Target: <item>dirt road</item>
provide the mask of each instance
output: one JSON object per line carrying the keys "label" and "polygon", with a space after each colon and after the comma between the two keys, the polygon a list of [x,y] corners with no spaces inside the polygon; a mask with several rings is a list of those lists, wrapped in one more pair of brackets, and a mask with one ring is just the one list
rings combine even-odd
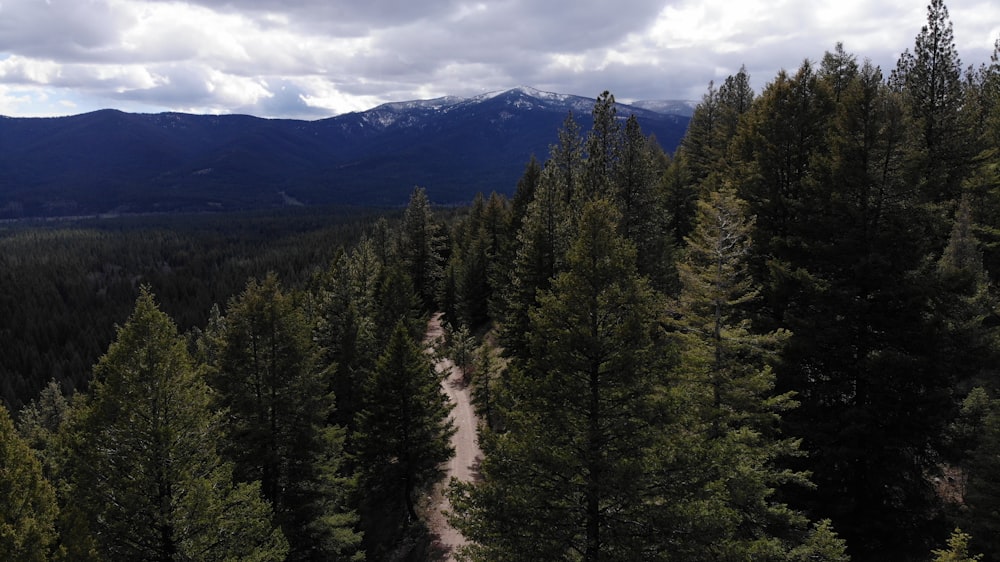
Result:
{"label": "dirt road", "polygon": [[[471,400],[470,388],[465,384],[461,370],[449,359],[443,359],[436,362],[435,367],[440,374],[450,369],[450,375],[442,381],[442,387],[455,407],[450,414],[457,430],[451,440],[456,453],[449,462],[443,488],[452,477],[465,482],[472,481],[478,477],[478,466],[482,456],[477,439],[477,420]],[[455,529],[449,525],[443,512],[450,511],[450,505],[443,493],[439,491],[434,494],[428,522],[431,531],[437,535],[435,550],[441,553],[441,560],[455,560],[453,552],[460,546],[466,544],[464,537]],[[436,313],[429,322],[424,342],[429,346],[434,341],[442,336],[441,313]]]}

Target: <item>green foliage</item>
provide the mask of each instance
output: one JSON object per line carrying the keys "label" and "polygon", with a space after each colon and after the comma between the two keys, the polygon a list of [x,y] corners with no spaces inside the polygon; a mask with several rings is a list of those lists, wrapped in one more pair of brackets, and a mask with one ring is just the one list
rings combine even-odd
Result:
{"label": "green foliage", "polygon": [[825,83],[829,85],[835,101],[840,101],[841,96],[858,75],[859,68],[855,56],[845,51],[843,43],[837,42],[834,52],[826,52],[821,62],[820,75]]}
{"label": "green foliage", "polygon": [[448,325],[444,327],[446,343],[445,350],[446,356],[452,359],[457,367],[464,372],[469,372],[472,366],[477,345],[477,340],[470,332],[468,328],[463,326],[456,329]]}
{"label": "green foliage", "polygon": [[705,201],[699,201],[699,212],[694,231],[688,238],[685,258],[678,266],[681,282],[681,291],[673,312],[684,351],[681,379],[697,380],[708,386],[710,399],[707,418],[716,436],[745,427],[764,433],[773,431],[779,410],[789,407],[790,395],[772,397],[774,377],[770,364],[789,334],[782,330],[762,334],[752,328],[749,306],[759,297],[759,292],[747,269],[752,245],[750,235],[754,220],[746,218],[746,205],[730,191],[711,192]]}
{"label": "green foliage", "polygon": [[63,422],[69,416],[70,404],[57,383],[53,380],[45,387],[37,398],[25,406],[19,414],[18,431],[27,444],[33,449],[46,466],[51,464],[52,448],[58,446],[57,442],[58,432]]}
{"label": "green foliage", "polygon": [[384,345],[388,342],[397,322],[402,321],[406,325],[412,338],[416,339],[422,336],[425,326],[419,298],[410,277],[398,263],[391,263],[385,267],[384,274],[378,285],[375,296],[375,303],[374,319],[377,341],[380,349],[384,349]]}
{"label": "green foliage", "polygon": [[670,228],[676,243],[681,241],[692,231],[696,210],[695,200],[709,188],[702,185],[711,174],[725,170],[733,162],[730,145],[737,132],[740,118],[751,109],[754,96],[745,67],[741,67],[739,73],[727,77],[722,86],[716,89],[713,81],[694,111],[688,130],[679,148],[666,178],[668,206],[670,210]]}
{"label": "green foliage", "polygon": [[984,262],[991,279],[995,282],[1000,271],[1000,189],[1000,115],[1000,40],[997,41],[990,65],[983,65],[978,74],[978,79],[969,89],[978,96],[975,105],[979,111],[970,115],[966,121],[972,120],[975,127],[968,127],[973,131],[978,131],[978,151],[974,159],[975,164],[963,186],[969,195],[974,221],[978,224],[977,234],[984,244]]}
{"label": "green foliage", "polygon": [[404,215],[400,237],[399,254],[406,271],[411,279],[424,309],[429,310],[435,306],[438,288],[442,278],[444,261],[443,254],[446,247],[440,227],[435,221],[426,192],[423,188],[414,188]]}
{"label": "green foliage", "polygon": [[570,191],[571,202],[579,209],[584,202],[597,199],[612,199],[616,187],[616,171],[619,167],[622,148],[621,128],[617,120],[617,112],[614,96],[605,90],[596,100],[592,113],[593,126],[587,137],[585,147],[586,155],[584,181],[583,189],[579,192]]}
{"label": "green foliage", "polygon": [[502,361],[497,355],[493,347],[487,341],[476,349],[473,367],[471,371],[472,399],[481,422],[481,431],[491,431],[498,430],[501,426],[502,422],[501,415],[504,408],[506,390],[503,381],[505,374]]}
{"label": "green foliage", "polygon": [[535,156],[536,155],[532,155],[525,167],[525,170],[516,187],[511,203],[511,213],[510,228],[511,232],[515,233],[520,230],[521,225],[527,211],[528,206],[534,198],[537,187],[539,183],[542,171],[542,167]]}
{"label": "green foliage", "polygon": [[343,459],[343,431],[327,425],[335,401],[317,364],[317,354],[304,313],[282,289],[273,273],[260,282],[251,279],[242,293],[230,302],[225,316],[220,357],[213,380],[219,406],[225,409],[226,454],[234,463],[236,477],[242,481],[260,481],[262,493],[273,504],[277,518],[290,542],[293,560],[319,556],[329,559],[351,558],[360,539],[350,532],[357,520],[347,505],[351,489],[350,480],[338,474]]}
{"label": "green foliage", "polygon": [[839,61],[817,75],[807,63],[792,77],[782,74],[760,95],[733,144],[744,163],[721,183],[733,182],[757,219],[750,271],[762,290],[763,309],[756,313],[761,325],[793,332],[776,366],[778,392],[794,391],[801,406],[783,416],[787,434],[801,437],[809,457],[792,465],[812,473],[816,492],[788,491],[790,502],[822,517],[830,517],[858,557],[915,555],[928,545],[895,537],[933,536],[938,501],[925,475],[934,471],[934,455],[953,405],[949,394],[956,366],[967,362],[968,343],[949,336],[944,306],[938,307],[939,291],[929,256],[940,255],[944,241],[936,242],[936,217],[908,178],[908,142],[913,131],[903,96],[887,87],[879,70],[866,62],[846,85],[839,78],[851,75],[848,55],[840,54]]}
{"label": "green foliage", "polygon": [[891,77],[892,86],[906,96],[908,109],[919,132],[914,148],[912,177],[920,187],[924,198],[935,203],[951,201],[959,197],[962,180],[968,171],[973,146],[965,131],[966,123],[962,119],[966,97],[962,76],[962,65],[955,48],[952,26],[947,8],[942,0],[931,0],[927,8],[927,23],[916,37],[913,52],[908,49],[902,53]]}
{"label": "green foliage", "polygon": [[477,195],[468,217],[457,225],[453,234],[453,249],[449,264],[454,285],[454,311],[444,307],[445,315],[449,321],[467,326],[474,330],[486,325],[492,317],[502,315],[504,299],[510,276],[509,266],[512,256],[510,223],[512,219],[510,207],[503,196],[492,193],[488,201],[484,201],[482,195]]}
{"label": "green foliage", "polygon": [[220,416],[210,411],[210,390],[195,366],[172,322],[156,305],[150,292],[144,288],[130,317],[96,367],[91,400],[75,410],[67,431],[72,444],[67,468],[71,490],[67,496],[71,510],[86,518],[86,527],[94,534],[101,556],[108,559],[172,560],[177,559],[227,560],[251,556],[256,560],[283,560],[288,547],[282,532],[271,525],[271,506],[260,498],[259,484],[233,484],[230,465],[223,463],[216,451]]}
{"label": "green foliage", "polygon": [[993,559],[1000,555],[1000,474],[1000,401],[987,399],[985,392],[981,390],[970,393],[963,405],[963,416],[972,430],[976,432],[975,444],[967,464],[967,479],[964,498],[966,510],[960,513],[959,521],[973,533],[973,546]]}
{"label": "green foliage", "polygon": [[[619,119],[612,94],[599,96],[587,137],[569,114],[543,167],[532,157],[510,203],[496,193],[442,219],[416,188],[398,230],[382,219],[363,237],[364,217],[330,227],[323,211],[284,215],[132,219],[0,229],[0,335],[8,345],[0,362],[0,398],[20,411],[21,440],[9,430],[0,434],[2,486],[14,466],[38,491],[39,518],[27,520],[42,548],[24,554],[68,560],[283,557],[290,540],[290,559],[352,559],[388,556],[402,537],[414,538],[420,493],[438,480],[451,431],[438,376],[419,345],[426,311],[445,310],[481,416],[482,481],[451,486],[454,522],[472,542],[463,553],[473,560],[847,560],[844,535],[856,559],[922,559],[956,521],[976,538],[956,531],[938,561],[1000,556],[999,411],[996,404],[997,310],[994,288],[1000,262],[1000,43],[991,62],[963,75],[944,2],[931,0],[926,24],[887,82],[879,69],[837,46],[820,61],[777,76],[755,97],[745,69],[707,90],[678,153],[668,160],[633,118]],[[192,332],[185,342],[146,290],[98,367],[91,399],[62,395],[86,387],[88,371],[144,281],[162,295],[164,310]],[[64,503],[57,516],[47,505],[44,480],[34,474],[50,474]],[[944,467],[966,487],[933,489],[930,479]],[[493,320],[498,323],[498,342],[470,351]],[[0,541],[24,535],[7,509]],[[222,315],[218,305],[271,269],[277,274],[249,284]],[[278,277],[307,292],[285,292]],[[803,513],[826,518],[810,527]]]}
{"label": "green foliage", "polygon": [[[811,539],[805,536],[802,516],[772,497],[778,486],[794,483],[805,484],[805,475],[780,468],[780,460],[798,453],[798,441],[777,436],[778,415],[793,406],[790,393],[778,394],[774,391],[775,377],[770,365],[789,335],[781,330],[765,333],[753,329],[749,311],[759,292],[747,270],[752,244],[749,236],[754,222],[746,217],[746,205],[729,190],[710,192],[700,204],[695,228],[687,240],[687,253],[678,266],[682,291],[672,307],[672,326],[681,351],[681,361],[673,375],[675,388],[684,390],[682,397],[688,415],[694,419],[689,427],[699,441],[680,444],[703,451],[694,462],[699,472],[691,482],[704,490],[701,501],[710,503],[718,516],[711,525],[699,522],[696,544],[720,559],[738,559],[750,554],[777,557],[785,555],[789,543],[801,551]],[[667,442],[666,453],[678,445]]]}
{"label": "green foliage", "polygon": [[822,520],[813,525],[805,542],[791,550],[787,559],[791,562],[849,562],[851,558],[847,555],[845,542],[836,535],[829,520]]}
{"label": "green foliage", "polygon": [[[580,128],[571,111],[558,132],[558,143],[550,147],[550,155],[544,169],[550,170],[553,177],[549,180],[560,186],[560,191],[566,203],[584,197],[580,194],[584,191],[584,142]],[[537,184],[532,201],[538,198]]]}
{"label": "green foliage", "polygon": [[58,513],[54,489],[43,475],[41,464],[31,449],[19,436],[5,407],[0,406],[0,550],[7,559],[29,562],[50,560],[57,538],[55,523]]}
{"label": "green foliage", "polygon": [[374,318],[376,282],[363,278],[372,273],[379,276],[382,268],[375,258],[368,241],[364,240],[348,255],[340,254],[313,284],[307,297],[313,339],[320,351],[320,365],[325,366],[324,373],[327,387],[335,396],[336,406],[328,421],[348,429],[352,429],[355,414],[362,407],[364,382],[376,354]]}
{"label": "green foliage", "polygon": [[[732,142],[731,149],[739,161],[719,184],[729,182],[737,188],[737,195],[749,203],[749,212],[757,217],[754,237],[758,256],[774,256],[781,260],[786,254],[781,249],[785,237],[800,225],[806,225],[811,219],[807,211],[799,206],[810,185],[814,163],[831,147],[825,135],[829,128],[833,112],[829,90],[806,60],[792,77],[782,71],[765,89],[744,117],[744,126]],[[753,265],[760,270],[767,268],[762,259]]]}
{"label": "green foliage", "polygon": [[670,230],[666,196],[659,181],[664,172],[662,151],[642,131],[634,114],[627,119],[623,133],[619,159],[614,172],[615,189],[613,195],[615,204],[622,216],[619,226],[621,233],[636,246],[639,273],[649,278],[655,289],[665,292],[674,284],[673,255],[674,242]]}
{"label": "green foliage", "polygon": [[518,243],[512,269],[511,286],[508,290],[501,330],[505,341],[505,353],[520,361],[527,357],[528,347],[527,337],[530,311],[536,304],[536,297],[539,292],[548,288],[553,277],[562,268],[562,260],[568,245],[569,213],[566,178],[576,178],[580,171],[559,170],[557,161],[553,158],[553,163],[545,168],[520,230],[517,235]]}
{"label": "green foliage", "polygon": [[328,262],[339,245],[353,244],[378,214],[393,215],[374,209],[313,208],[262,213],[237,213],[221,215],[168,215],[44,223],[5,223],[0,228],[0,334],[5,342],[5,353],[0,354],[0,399],[15,412],[37,396],[51,379],[67,392],[86,389],[92,367],[115,335],[115,327],[128,317],[141,283],[149,284],[160,298],[163,308],[183,330],[204,326],[210,308],[240,291],[249,276],[262,276],[271,269],[287,282],[296,285],[306,280],[317,265]]}
{"label": "green foliage", "polygon": [[567,256],[567,268],[539,298],[539,307],[531,312],[531,353],[525,371],[515,374],[510,383],[516,408],[507,413],[507,432],[500,435],[484,434],[483,484],[455,485],[451,496],[461,531],[474,542],[468,552],[476,560],[551,560],[577,556],[587,559],[641,559],[655,552],[650,543],[656,540],[648,513],[650,482],[645,463],[656,430],[651,424],[658,378],[666,355],[653,339],[655,296],[635,270],[635,249],[616,232],[616,212],[608,202],[599,200],[586,205],[578,233]]}
{"label": "green foliage", "polygon": [[931,551],[934,556],[933,562],[976,562],[982,559],[982,554],[972,555],[968,552],[971,537],[957,528],[952,533],[948,541],[948,550],[938,549]]}
{"label": "green foliage", "polygon": [[417,494],[438,482],[443,476],[441,465],[453,455],[450,439],[455,430],[448,416],[451,407],[428,355],[417,346],[401,319],[396,324],[383,353],[379,358],[366,389],[365,407],[358,415],[355,437],[367,518],[366,533],[370,552],[379,552],[397,538],[399,528],[417,521]]}

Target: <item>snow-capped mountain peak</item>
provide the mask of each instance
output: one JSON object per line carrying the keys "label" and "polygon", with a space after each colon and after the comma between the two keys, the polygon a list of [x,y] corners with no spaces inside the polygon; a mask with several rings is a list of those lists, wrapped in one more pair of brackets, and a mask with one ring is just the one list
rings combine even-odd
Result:
{"label": "snow-capped mountain peak", "polygon": [[[355,114],[360,120],[359,127],[383,130],[393,127],[418,127],[427,122],[460,109],[482,108],[478,110],[495,113],[496,119],[507,120],[516,112],[555,111],[563,115],[570,111],[578,115],[587,115],[592,111],[595,98],[549,92],[525,85],[509,89],[488,92],[469,97],[447,96],[430,99],[393,102],[386,103],[369,110]],[[623,119],[630,114],[669,114],[689,117],[692,111],[688,101],[664,101],[660,102],[640,102],[633,105],[619,104],[619,117]]]}

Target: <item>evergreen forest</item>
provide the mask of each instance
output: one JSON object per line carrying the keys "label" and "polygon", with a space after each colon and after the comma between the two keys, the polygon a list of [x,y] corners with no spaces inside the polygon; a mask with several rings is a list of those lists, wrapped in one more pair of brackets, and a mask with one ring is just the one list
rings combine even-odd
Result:
{"label": "evergreen forest", "polygon": [[[530,158],[512,196],[479,194],[466,208],[436,208],[418,186],[403,209],[320,208],[227,215],[162,216],[0,224],[0,559],[24,561],[386,561],[458,559],[472,561],[1000,561],[1000,38],[990,61],[965,66],[958,55],[944,1],[930,0],[926,24],[888,70],[839,45],[754,89],[745,69],[707,88],[678,151],[667,155],[634,116],[620,115],[611,92],[597,97],[588,131],[569,112],[543,160]],[[452,359],[473,394],[482,457],[472,482],[444,478],[456,428],[435,358]],[[450,554],[436,549],[432,499],[445,495],[448,521],[468,542]],[[446,324],[442,341],[424,340],[431,315]]]}

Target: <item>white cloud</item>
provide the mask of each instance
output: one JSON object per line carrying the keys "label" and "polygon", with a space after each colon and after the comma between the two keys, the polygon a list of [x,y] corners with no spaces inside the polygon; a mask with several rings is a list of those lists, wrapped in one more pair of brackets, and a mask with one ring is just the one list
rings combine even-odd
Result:
{"label": "white cloud", "polygon": [[0,115],[6,115],[11,116],[15,115],[24,116],[29,116],[24,113],[26,107],[34,103],[30,95],[24,92],[0,85]]}
{"label": "white cloud", "polygon": [[[93,106],[136,107],[151,111],[182,109],[312,118],[370,107],[380,102],[451,94],[466,95],[518,85],[531,85],[554,91],[592,95],[608,88],[621,99],[699,98],[710,80],[719,80],[745,64],[760,87],[781,68],[796,68],[804,58],[818,59],[839,40],[850,51],[888,69],[912,42],[925,18],[925,7],[910,0],[810,2],[799,0],[619,0],[610,6],[605,0],[369,0],[365,2],[318,0],[61,0],[2,0],[0,13],[0,85],[6,85],[6,111],[30,113],[35,105],[57,111],[63,105],[9,92],[41,87],[50,100],[73,99],[80,110]],[[966,64],[986,61],[1000,30],[1000,4],[978,0],[949,1],[959,51]]]}
{"label": "white cloud", "polygon": [[318,108],[329,114],[337,114],[365,110],[379,104],[382,100],[373,96],[354,96],[346,94],[335,87],[327,81],[313,77],[295,80],[301,92],[310,92],[298,94],[302,102],[312,108]]}
{"label": "white cloud", "polygon": [[13,54],[0,62],[0,80],[7,82],[44,85],[51,84],[59,78],[63,66],[53,61],[36,60]]}

